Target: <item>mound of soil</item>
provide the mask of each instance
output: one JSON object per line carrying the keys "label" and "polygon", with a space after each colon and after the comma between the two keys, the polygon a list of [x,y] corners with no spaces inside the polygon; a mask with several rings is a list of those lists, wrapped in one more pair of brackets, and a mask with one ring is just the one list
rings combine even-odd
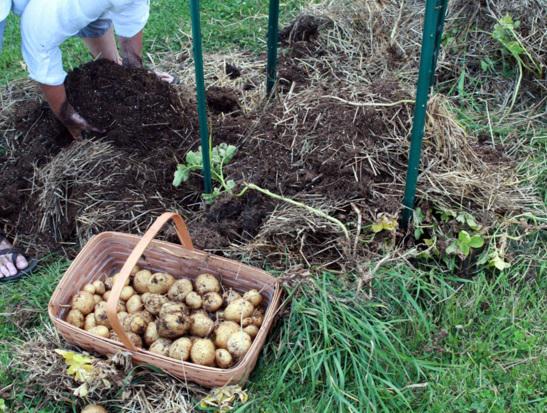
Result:
{"label": "mound of soil", "polygon": [[[193,93],[168,85],[146,70],[124,68],[102,59],[84,65],[70,73],[66,81],[67,92],[70,102],[91,123],[106,130],[104,136],[87,136],[88,139],[110,144],[113,148],[112,155],[100,157],[101,166],[96,168],[94,180],[80,178],[73,170],[67,171],[66,153],[72,146],[72,139],[43,103],[22,102],[13,114],[13,123],[20,133],[10,144],[14,149],[0,166],[0,221],[7,231],[26,241],[32,253],[56,250],[62,245],[68,255],[73,255],[90,234],[106,230],[143,231],[154,216],[165,210],[183,210],[197,247],[217,250],[225,248],[232,242],[244,243],[255,237],[279,202],[250,191],[243,198],[225,195],[206,207],[200,200],[202,184],[199,174],[195,174],[179,188],[172,187],[173,172],[188,150],[195,150],[199,143],[197,119]],[[238,99],[241,92],[225,88],[210,87],[207,98],[214,145],[223,142],[238,146],[236,157],[225,169],[226,177],[240,184],[251,182],[278,194],[296,198],[317,197],[331,205],[343,205],[337,210],[341,217],[351,211],[351,202],[356,203],[371,216],[379,210],[394,214],[399,208],[399,193],[380,196],[370,188],[377,184],[388,185],[393,178],[381,165],[373,170],[366,161],[362,151],[384,146],[385,123],[381,117],[393,117],[396,109],[383,111],[367,110],[336,101],[318,99],[312,106],[297,110],[291,122],[278,122],[283,118],[285,107],[275,100],[266,111],[243,114]],[[332,234],[323,230],[310,235],[300,249],[315,255]],[[306,73],[302,72],[290,77],[290,50],[279,74],[301,84],[306,81]],[[391,99],[398,87],[384,82],[372,86],[377,96]],[[37,171],[52,170],[57,178],[50,182],[31,182],[36,167]],[[394,153],[390,168],[404,168],[404,159]],[[91,146],[79,153],[83,164],[87,156],[97,156]],[[45,207],[43,192],[48,189],[55,207]],[[283,243],[290,244],[291,236],[286,234]],[[302,34],[297,39],[308,39],[312,35]],[[62,216],[51,217],[54,209]],[[42,189],[31,191],[34,185]]]}

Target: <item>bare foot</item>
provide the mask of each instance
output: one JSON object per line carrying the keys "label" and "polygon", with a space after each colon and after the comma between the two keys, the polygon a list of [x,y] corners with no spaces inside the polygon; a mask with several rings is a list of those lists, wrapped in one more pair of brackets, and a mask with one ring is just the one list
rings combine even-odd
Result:
{"label": "bare foot", "polygon": [[14,253],[10,252],[6,253],[2,253],[2,250],[8,250],[14,247],[6,239],[2,237],[0,240],[0,279],[5,277],[9,278],[17,274],[20,270],[24,270],[28,265],[28,263],[24,256],[20,254],[17,254],[15,260],[15,264],[12,258]]}

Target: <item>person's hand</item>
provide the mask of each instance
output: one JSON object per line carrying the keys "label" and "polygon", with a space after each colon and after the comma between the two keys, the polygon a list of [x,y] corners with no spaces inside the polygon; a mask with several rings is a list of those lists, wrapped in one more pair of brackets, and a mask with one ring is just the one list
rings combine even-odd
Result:
{"label": "person's hand", "polygon": [[63,105],[59,114],[59,118],[68,130],[72,136],[76,140],[81,140],[81,134],[84,130],[98,133],[103,134],[105,131],[94,126],[87,122],[87,120],[80,115],[66,100]]}
{"label": "person's hand", "polygon": [[157,71],[153,71],[154,74],[162,81],[164,81],[170,84],[172,84],[173,83],[175,78],[170,74],[166,72]]}

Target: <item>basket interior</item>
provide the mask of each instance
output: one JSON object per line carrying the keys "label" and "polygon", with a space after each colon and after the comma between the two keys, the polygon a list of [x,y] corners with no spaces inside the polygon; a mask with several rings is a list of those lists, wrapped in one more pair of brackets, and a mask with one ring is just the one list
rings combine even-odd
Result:
{"label": "basket interior", "polygon": [[[179,245],[160,241],[153,241],[146,250],[138,263],[141,268],[156,272],[168,272],[176,278],[187,278],[194,279],[201,273],[208,272],[218,277],[223,287],[230,288],[240,292],[247,291],[254,288],[260,291],[264,297],[268,308],[277,287],[276,279],[261,270],[230,260],[195,250],[188,250]],[[127,258],[138,241],[140,237],[125,234],[111,233],[103,233],[92,239],[75,260],[63,278],[58,287],[58,293],[53,303],[54,311],[53,315],[63,319],[69,310],[68,306],[73,295],[82,289],[84,285],[98,279],[103,279],[116,273],[121,269]]]}

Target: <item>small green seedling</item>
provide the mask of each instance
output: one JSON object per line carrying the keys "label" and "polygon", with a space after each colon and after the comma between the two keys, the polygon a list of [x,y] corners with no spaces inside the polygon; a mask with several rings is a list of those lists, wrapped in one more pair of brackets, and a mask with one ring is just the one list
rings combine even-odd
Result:
{"label": "small green seedling", "polygon": [[480,248],[484,245],[484,241],[483,237],[479,234],[470,235],[467,231],[461,230],[458,235],[458,238],[451,243],[446,249],[446,254],[461,254],[464,258],[468,256],[472,249],[476,249]]}
{"label": "small green seedling", "polygon": [[[204,202],[211,203],[223,193],[226,192],[231,193],[237,184],[232,180],[226,180],[224,175],[223,168],[227,164],[233,159],[237,152],[237,147],[233,145],[229,145],[225,143],[222,143],[217,146],[213,147],[211,151],[211,172],[213,180],[221,185],[214,188],[210,194],[203,194]],[[174,174],[173,184],[176,188],[189,179],[191,172],[197,171],[201,171],[203,166],[201,147],[196,151],[190,151],[186,154],[185,163],[177,165],[177,169]]]}
{"label": "small green seedling", "polygon": [[493,267],[499,270],[500,271],[502,271],[512,266],[511,265],[510,263],[506,262],[497,249],[494,249],[489,255],[489,266]]}
{"label": "small green seedling", "polygon": [[[537,71],[540,76],[542,71],[540,66],[527,50],[516,32],[520,25],[520,21],[513,21],[513,19],[510,15],[506,15],[498,20],[492,33],[492,37],[502,45],[504,51],[509,53],[516,60],[518,73],[514,92],[513,93],[511,104],[507,111],[509,113],[512,109],[515,103],[520,87],[523,76],[524,69],[527,69],[531,71]],[[525,60],[529,61],[531,66],[527,65]]]}

